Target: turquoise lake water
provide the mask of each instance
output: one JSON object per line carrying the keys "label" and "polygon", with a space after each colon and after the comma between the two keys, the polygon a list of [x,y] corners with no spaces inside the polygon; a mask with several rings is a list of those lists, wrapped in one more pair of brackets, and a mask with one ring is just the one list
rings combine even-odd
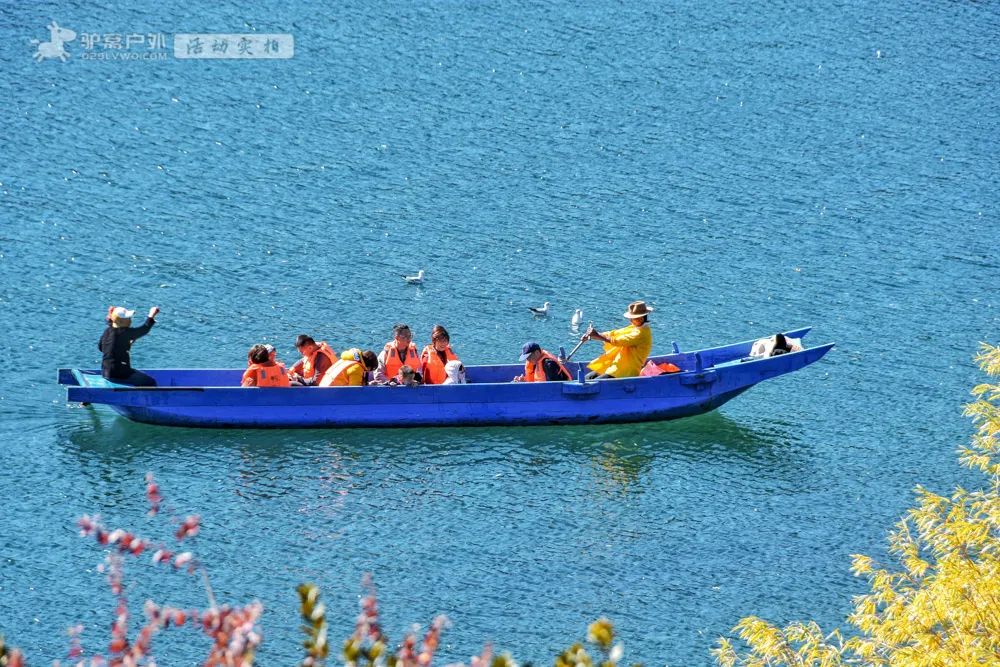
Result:
{"label": "turquoise lake water", "polygon": [[[143,476],[152,470],[177,512],[200,512],[205,526],[194,544],[222,601],[264,603],[262,665],[293,665],[299,653],[296,583],[314,580],[323,590],[335,646],[352,630],[363,573],[373,572],[391,640],[442,612],[450,617],[439,662],[466,660],[488,640],[523,661],[546,664],[602,614],[617,622],[630,663],[705,665],[715,638],[749,613],[780,622],[813,617],[829,630],[841,622],[863,584],[848,573],[851,552],[884,556],[885,535],[920,483],[939,491],[978,480],[957,466],[955,452],[971,431],[960,407],[981,377],[972,360],[979,341],[999,342],[1000,6],[967,2],[535,3],[252,3],[169,2],[124,6],[45,2],[0,5],[0,347],[8,361],[0,372],[0,631],[39,665],[66,656],[65,627],[81,621],[86,651],[103,653],[115,605],[97,568],[102,552],[77,536],[73,521],[85,512],[162,539],[170,528],[146,517]],[[808,342],[838,344],[821,363],[750,391],[711,415],[670,423],[600,427],[307,431],[203,431],[133,425],[104,410],[67,405],[54,369],[99,366],[96,344],[108,304],[162,308],[157,328],[132,351],[138,367],[238,367],[251,343],[272,342],[289,362],[295,335],[309,332],[337,347],[382,345],[394,321],[410,322],[420,346],[440,321],[466,364],[515,360],[525,339],[570,348],[573,308],[603,329],[621,325],[625,304],[639,298],[653,304],[656,350],[716,345],[812,324]],[[182,33],[285,33],[295,38],[291,59],[218,61],[174,58],[173,37]],[[135,615],[146,596],[184,607],[205,606],[200,581],[143,562],[128,565]],[[151,34],[167,38],[131,44],[163,59],[94,60],[105,49],[84,36]],[[207,640],[172,630],[159,645],[160,665],[201,664]],[[65,61],[32,58],[53,20],[77,33]],[[525,307],[551,301],[552,317],[534,320]],[[407,287],[399,276],[426,269],[426,285]]]}

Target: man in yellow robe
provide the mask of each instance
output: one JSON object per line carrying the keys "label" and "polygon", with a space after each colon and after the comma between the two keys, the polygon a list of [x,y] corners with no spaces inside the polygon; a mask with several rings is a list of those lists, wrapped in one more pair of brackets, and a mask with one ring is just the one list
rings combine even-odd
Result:
{"label": "man in yellow robe", "polygon": [[619,378],[638,376],[652,348],[652,335],[647,316],[654,310],[641,301],[637,301],[630,304],[623,316],[631,321],[631,325],[623,328],[603,333],[597,332],[591,327],[583,336],[584,340],[601,340],[604,344],[604,353],[590,363],[587,367],[593,372],[588,375],[588,379],[597,379],[610,377]]}

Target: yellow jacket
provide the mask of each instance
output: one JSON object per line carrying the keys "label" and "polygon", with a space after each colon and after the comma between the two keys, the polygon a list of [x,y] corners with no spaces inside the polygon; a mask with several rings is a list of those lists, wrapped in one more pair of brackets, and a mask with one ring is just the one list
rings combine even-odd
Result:
{"label": "yellow jacket", "polygon": [[319,384],[320,387],[341,386],[362,386],[365,372],[364,366],[360,359],[361,351],[355,347],[341,353],[340,358],[324,375]]}
{"label": "yellow jacket", "polygon": [[612,375],[617,378],[638,376],[641,369],[652,349],[652,336],[650,327],[647,323],[638,327],[631,325],[605,334],[611,342],[603,344],[605,352],[587,366],[590,370],[600,373]]}

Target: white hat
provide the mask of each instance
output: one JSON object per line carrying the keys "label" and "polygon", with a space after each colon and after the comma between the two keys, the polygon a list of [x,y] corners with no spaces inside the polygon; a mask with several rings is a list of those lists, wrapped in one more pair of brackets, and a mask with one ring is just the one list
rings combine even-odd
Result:
{"label": "white hat", "polygon": [[453,383],[459,383],[464,384],[465,370],[464,366],[461,361],[456,359],[448,361],[444,367],[447,378]]}
{"label": "white hat", "polygon": [[110,316],[112,320],[131,319],[134,314],[135,310],[128,310],[123,307],[116,307],[111,310]]}

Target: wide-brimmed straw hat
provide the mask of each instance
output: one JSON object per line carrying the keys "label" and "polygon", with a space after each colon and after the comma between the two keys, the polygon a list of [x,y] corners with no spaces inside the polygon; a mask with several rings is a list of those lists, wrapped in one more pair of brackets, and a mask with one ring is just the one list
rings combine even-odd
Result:
{"label": "wide-brimmed straw hat", "polygon": [[655,309],[648,307],[644,301],[637,301],[629,304],[627,311],[622,316],[628,319],[634,319],[641,318],[650,314]]}

